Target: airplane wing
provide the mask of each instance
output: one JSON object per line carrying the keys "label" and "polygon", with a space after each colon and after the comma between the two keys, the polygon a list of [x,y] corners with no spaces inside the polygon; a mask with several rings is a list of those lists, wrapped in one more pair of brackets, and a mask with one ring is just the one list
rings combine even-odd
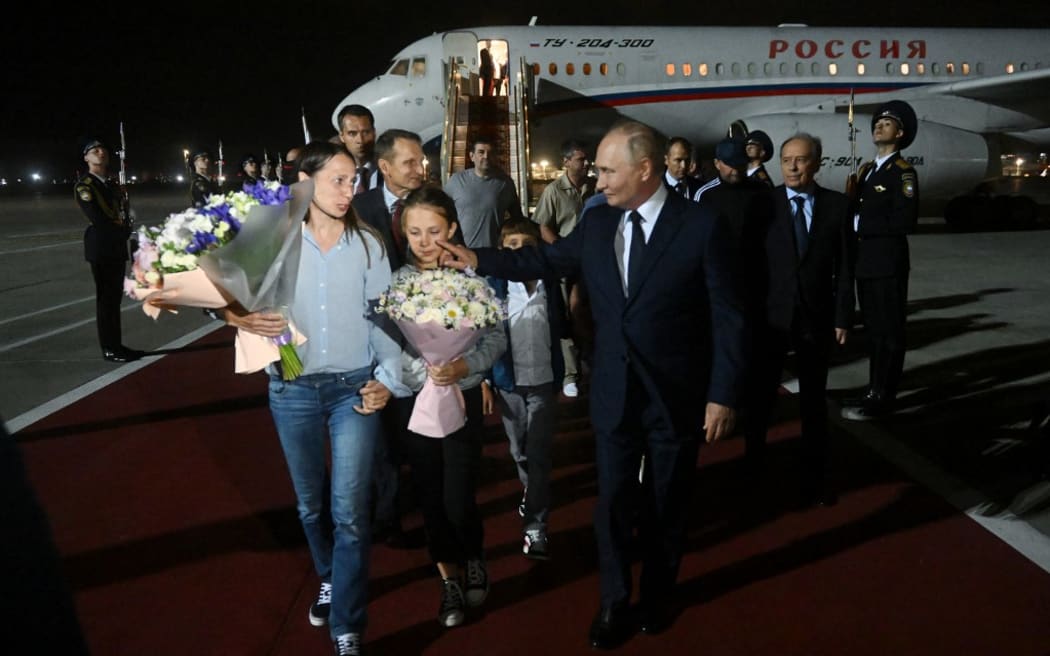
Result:
{"label": "airplane wing", "polygon": [[921,88],[921,93],[931,95],[948,95],[966,98],[986,103],[1025,114],[1046,122],[1050,122],[1050,69],[1040,69],[1032,71],[938,84]]}
{"label": "airplane wing", "polygon": [[[993,106],[1005,111],[1001,115],[1001,130],[1032,130],[1037,124],[1050,125],[1050,68],[1017,73],[917,86],[910,89],[870,96],[855,105],[856,111],[869,113],[891,96],[914,104],[918,113],[925,109],[944,107],[936,102],[954,98]],[[841,112],[844,103],[839,99],[838,104]],[[945,123],[952,123],[952,118],[945,117]]]}

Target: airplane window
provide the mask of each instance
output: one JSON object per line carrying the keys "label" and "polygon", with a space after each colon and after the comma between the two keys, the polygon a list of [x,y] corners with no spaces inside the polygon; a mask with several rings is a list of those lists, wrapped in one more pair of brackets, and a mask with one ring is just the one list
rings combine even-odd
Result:
{"label": "airplane window", "polygon": [[965,75],[969,75],[970,73],[970,67],[969,63],[963,61],[962,66],[962,74]]}
{"label": "airplane window", "polygon": [[692,65],[689,63],[683,63],[681,69],[682,67],[682,75],[685,77],[690,77],[692,74]]}
{"label": "airplane window", "polygon": [[864,75],[866,71],[866,68],[864,63],[858,63],[857,66],[857,74],[860,75]]}
{"label": "airplane window", "polygon": [[557,64],[553,62],[549,64],[549,68],[548,68],[550,75],[556,75],[558,69]]}
{"label": "airplane window", "polygon": [[888,62],[886,65],[886,70],[887,74],[894,74],[895,70],[895,66],[893,62]]}
{"label": "airplane window", "polygon": [[571,63],[567,63],[565,67],[565,71],[567,75],[574,75],[575,69],[574,64],[570,62]]}
{"label": "airplane window", "polygon": [[601,63],[599,69],[600,73],[603,77],[604,76],[608,75],[608,64],[606,63]]}
{"label": "airplane window", "polygon": [[931,66],[931,72],[935,75],[939,75],[940,73],[940,67],[938,63],[934,62]]}
{"label": "airplane window", "polygon": [[838,72],[836,63],[829,63],[828,66],[828,73],[833,76],[837,75]]}
{"label": "airplane window", "polygon": [[414,58],[412,62],[412,73],[413,77],[425,77],[426,71],[426,62],[425,58]]}
{"label": "airplane window", "polygon": [[785,62],[781,62],[779,66],[779,73],[782,75],[787,75],[788,73],[788,64]]}
{"label": "airplane window", "polygon": [[813,62],[811,66],[811,72],[815,75],[819,75],[821,71],[821,67],[819,63],[815,62]]}
{"label": "airplane window", "polygon": [[584,75],[591,75],[592,69],[591,64],[589,63],[584,63],[583,66],[583,71]]}
{"label": "airplane window", "polygon": [[804,74],[805,69],[804,68],[804,64],[801,62],[797,62],[795,68],[795,73],[800,76]]}
{"label": "airplane window", "polygon": [[902,63],[900,66],[900,73],[905,76],[910,74],[910,67],[908,63]]}
{"label": "airplane window", "polygon": [[1027,71],[1028,69],[1028,65],[1026,62],[1022,62],[1020,65],[1020,70],[1023,71]]}
{"label": "airplane window", "polygon": [[955,67],[953,62],[948,62],[945,66],[945,71],[948,75],[952,75],[955,71]]}
{"label": "airplane window", "polygon": [[1006,71],[1008,74],[1012,74],[1016,71],[1015,70],[1014,64],[1010,63],[1009,62],[1006,66]]}
{"label": "airplane window", "polygon": [[665,67],[665,71],[667,76],[674,76],[676,68],[674,63],[667,63]]}
{"label": "airplane window", "polygon": [[918,75],[924,75],[925,73],[925,64],[920,62],[916,64],[916,71]]}
{"label": "airplane window", "polygon": [[747,64],[747,70],[749,75],[754,75],[757,71],[757,67],[755,63],[751,62]]}
{"label": "airplane window", "polygon": [[621,63],[617,63],[617,74],[621,76],[624,76],[626,72],[626,67],[624,63],[620,62]]}
{"label": "airplane window", "polygon": [[724,74],[724,64],[720,62],[718,63],[717,63],[715,68],[716,74],[720,76]]}
{"label": "airplane window", "polygon": [[977,74],[982,75],[984,74],[984,66],[983,62],[978,62],[976,65],[976,70]]}
{"label": "airplane window", "polygon": [[707,63],[702,63],[698,65],[698,70],[700,77],[704,77],[708,76],[709,72],[708,65]]}
{"label": "airplane window", "polygon": [[763,67],[765,76],[769,76],[772,75],[772,65],[768,62],[766,62]]}
{"label": "airplane window", "polygon": [[731,66],[732,73],[736,76],[740,74],[740,69],[741,71],[740,64],[737,62],[733,62]]}
{"label": "airplane window", "polygon": [[402,59],[394,63],[388,73],[391,75],[407,76],[409,65],[409,59]]}
{"label": "airplane window", "polygon": [[541,70],[540,65],[537,63],[533,63],[532,66],[532,71],[533,75],[539,75]]}

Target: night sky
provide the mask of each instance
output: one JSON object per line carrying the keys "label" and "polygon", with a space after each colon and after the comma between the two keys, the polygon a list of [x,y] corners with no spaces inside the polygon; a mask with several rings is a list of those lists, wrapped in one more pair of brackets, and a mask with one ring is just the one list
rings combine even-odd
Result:
{"label": "night sky", "polygon": [[437,12],[437,3],[427,3],[425,11],[408,2],[234,2],[93,2],[76,5],[19,5],[31,14],[17,21],[9,14],[0,30],[6,84],[0,127],[0,177],[14,179],[36,169],[48,179],[69,177],[83,165],[77,146],[80,137],[92,133],[115,143],[119,121],[124,120],[130,173],[151,169],[170,174],[179,171],[183,148],[200,144],[213,149],[221,137],[227,162],[234,162],[245,152],[282,151],[301,141],[300,106],[304,106],[313,136],[331,136],[330,113],[349,91],[381,72],[398,49],[435,31],[480,25],[525,24],[536,14],[541,24],[672,25],[774,25],[781,23],[864,26],[1050,27],[1050,4],[1044,1],[984,2],[889,2],[868,4],[812,2],[645,2],[641,0],[594,3],[601,11],[587,10],[583,2],[473,3],[454,2]]}

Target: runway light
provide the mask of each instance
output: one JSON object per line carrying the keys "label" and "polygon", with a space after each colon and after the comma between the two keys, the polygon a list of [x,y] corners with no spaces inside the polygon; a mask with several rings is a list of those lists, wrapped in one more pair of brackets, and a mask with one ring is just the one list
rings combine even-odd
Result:
{"label": "runway light", "polygon": [[1016,175],[1019,176],[1021,175],[1021,167],[1024,163],[1025,160],[1021,158],[1017,158],[1015,162],[1016,168]]}
{"label": "runway light", "polygon": [[184,182],[184,177],[180,174],[176,176],[176,180],[181,183],[182,182]]}
{"label": "runway light", "polygon": [[32,173],[30,177],[34,181],[38,181],[41,179],[41,175],[38,173]]}

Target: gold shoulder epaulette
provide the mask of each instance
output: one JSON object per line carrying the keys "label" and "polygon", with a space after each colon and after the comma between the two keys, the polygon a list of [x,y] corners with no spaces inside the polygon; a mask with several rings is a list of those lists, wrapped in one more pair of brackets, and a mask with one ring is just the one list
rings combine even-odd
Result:
{"label": "gold shoulder epaulette", "polygon": [[912,168],[912,166],[906,159],[900,158],[895,160],[895,164],[899,167],[906,170]]}

